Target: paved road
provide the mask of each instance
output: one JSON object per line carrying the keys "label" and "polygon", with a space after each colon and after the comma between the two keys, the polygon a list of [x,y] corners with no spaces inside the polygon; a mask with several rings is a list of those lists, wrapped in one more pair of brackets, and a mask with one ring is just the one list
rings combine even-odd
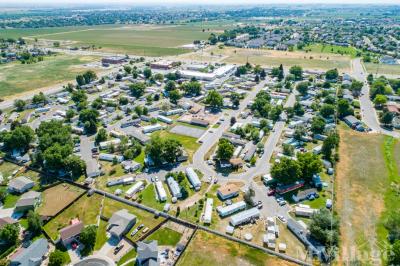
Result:
{"label": "paved road", "polygon": [[367,74],[365,69],[362,63],[360,58],[355,58],[357,59],[352,60],[352,72],[353,77],[365,83],[362,89],[362,94],[360,97],[361,112],[362,120],[373,132],[380,133],[398,138],[400,138],[400,133],[387,130],[383,129],[380,125],[378,120],[376,111],[370,97],[369,91],[370,89],[366,79],[367,79]]}

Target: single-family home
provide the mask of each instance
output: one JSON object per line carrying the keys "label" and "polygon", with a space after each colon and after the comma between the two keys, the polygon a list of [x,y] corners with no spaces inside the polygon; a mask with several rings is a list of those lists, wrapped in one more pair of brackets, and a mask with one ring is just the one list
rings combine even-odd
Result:
{"label": "single-family home", "polygon": [[75,221],[77,222],[73,222],[69,225],[60,230],[60,240],[65,247],[66,247],[79,236],[84,227],[84,223],[81,221]]}
{"label": "single-family home", "polygon": [[137,253],[136,262],[139,266],[144,265],[142,266],[146,265],[151,266],[160,264],[158,257],[158,245],[156,240],[147,243],[145,242],[138,242],[137,245]]}
{"label": "single-family home", "polygon": [[40,266],[45,258],[46,254],[48,253],[49,247],[47,240],[44,238],[40,238],[31,244],[28,248],[22,249],[14,254],[10,259],[10,266]]}
{"label": "single-family home", "polygon": [[108,222],[108,225],[107,229],[113,237],[115,237],[119,239],[124,235],[129,232],[129,231],[133,226],[136,222],[136,216],[130,213],[125,209],[121,209],[121,210],[114,212]]}
{"label": "single-family home", "polygon": [[23,176],[19,176],[11,180],[8,184],[8,190],[13,193],[17,193],[21,194],[27,191],[33,187],[34,187],[35,183],[35,182],[28,178]]}
{"label": "single-family home", "polygon": [[231,183],[220,187],[217,191],[217,193],[218,197],[222,200],[226,200],[237,196],[239,195],[239,189],[235,184]]}
{"label": "single-family home", "polygon": [[40,192],[32,191],[28,191],[21,196],[16,203],[15,208],[15,212],[20,212],[22,213],[31,210],[33,210],[40,204],[41,200],[41,194]]}

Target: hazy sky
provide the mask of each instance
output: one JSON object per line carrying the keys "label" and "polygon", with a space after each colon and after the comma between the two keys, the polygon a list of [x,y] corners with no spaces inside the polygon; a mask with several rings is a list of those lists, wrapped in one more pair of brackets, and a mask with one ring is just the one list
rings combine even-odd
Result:
{"label": "hazy sky", "polygon": [[198,5],[211,4],[245,4],[243,5],[252,4],[300,4],[309,3],[332,4],[400,4],[400,0],[202,0],[198,1],[194,0],[83,0],[85,1],[79,0],[0,0],[0,4],[20,5],[27,4],[31,5],[46,4],[54,5],[73,4],[87,4],[91,3],[98,4],[126,4],[130,5],[157,4],[162,4],[166,5],[171,4],[194,4]]}

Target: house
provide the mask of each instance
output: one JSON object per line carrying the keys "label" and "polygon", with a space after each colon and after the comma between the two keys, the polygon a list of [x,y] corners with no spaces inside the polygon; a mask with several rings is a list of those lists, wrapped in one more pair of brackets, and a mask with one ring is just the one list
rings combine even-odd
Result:
{"label": "house", "polygon": [[137,245],[137,252],[136,263],[140,266],[145,265],[152,266],[159,265],[160,263],[158,257],[158,247],[157,242],[158,241],[154,240],[148,243],[142,242],[138,242]]}
{"label": "house", "polygon": [[13,193],[18,193],[20,194],[25,192],[34,187],[35,183],[35,182],[28,178],[23,176],[19,176],[11,180],[8,184],[8,190]]}
{"label": "house", "polygon": [[121,162],[125,159],[124,158],[122,155],[117,155],[104,153],[100,153],[98,159],[99,157],[99,160],[107,161],[109,162],[113,162],[115,160],[120,163]]}
{"label": "house", "polygon": [[158,200],[162,202],[167,200],[167,195],[163,185],[161,181],[156,181],[154,184],[157,192]]}
{"label": "house", "polygon": [[298,216],[306,217],[310,218],[317,210],[309,207],[308,205],[300,205],[295,207],[295,215]]}
{"label": "house", "polygon": [[25,193],[24,193],[16,203],[15,208],[15,212],[25,212],[29,210],[33,210],[40,204],[41,200],[41,193],[39,192],[34,191],[30,191]]}
{"label": "house", "polygon": [[179,185],[177,181],[171,176],[167,178],[167,183],[170,190],[172,196],[176,198],[178,198],[182,197],[181,190]]}
{"label": "house", "polygon": [[221,187],[217,190],[217,194],[220,199],[224,201],[225,200],[235,197],[239,195],[239,189],[235,184],[231,183]]}
{"label": "house", "polygon": [[150,133],[163,129],[163,126],[159,124],[153,124],[155,125],[151,125],[145,126],[143,127],[142,130],[144,134],[149,133]]}
{"label": "house", "polygon": [[246,154],[244,158],[245,161],[248,162],[252,159],[256,151],[256,147],[255,145],[251,145]]}
{"label": "house", "polygon": [[8,217],[2,217],[4,218],[0,218],[0,229],[4,226],[10,224],[14,224],[18,223],[18,221],[13,219],[14,218]]}
{"label": "house", "polygon": [[48,253],[49,247],[47,240],[44,238],[40,238],[31,244],[28,248],[24,249],[21,249],[13,255],[10,259],[10,266],[37,266],[41,265],[43,260],[44,260],[46,254]]}
{"label": "house", "polygon": [[129,231],[133,226],[136,222],[136,216],[130,213],[125,209],[121,209],[121,210],[114,212],[108,222],[107,230],[112,236],[117,238],[119,239],[127,233],[129,232]]}
{"label": "house", "polygon": [[391,56],[385,55],[386,56],[382,56],[380,59],[380,62],[383,64],[394,65],[398,64],[398,62],[395,58]]}
{"label": "house", "polygon": [[219,214],[221,217],[225,217],[237,212],[245,209],[246,208],[246,204],[244,201],[240,201],[224,207],[222,206],[218,206],[216,209]]}
{"label": "house", "polygon": [[308,199],[310,199],[310,197],[314,197],[315,198],[318,193],[316,189],[314,188],[310,188],[312,189],[301,190],[303,191],[298,191],[298,193],[292,195],[292,199],[296,202],[299,202]]}
{"label": "house", "polygon": [[359,120],[355,117],[351,115],[344,117],[344,120],[346,124],[350,127],[354,129],[356,127],[361,124],[361,121]]}
{"label": "house", "polygon": [[244,163],[242,159],[240,158],[231,158],[229,161],[230,165],[231,163],[232,168],[236,168],[234,169],[240,168],[242,167]]}
{"label": "house", "polygon": [[72,243],[71,242],[75,240],[77,236],[79,236],[84,227],[84,225],[82,221],[78,221],[72,223],[68,226],[60,230],[60,240],[65,247]]}
{"label": "house", "polygon": [[125,192],[125,196],[128,198],[130,198],[135,194],[141,190],[144,186],[145,185],[143,181],[139,181],[132,186]]}

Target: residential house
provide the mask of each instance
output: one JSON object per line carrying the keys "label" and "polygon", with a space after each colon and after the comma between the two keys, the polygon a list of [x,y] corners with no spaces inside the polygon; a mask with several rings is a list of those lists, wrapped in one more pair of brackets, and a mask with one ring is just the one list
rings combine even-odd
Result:
{"label": "residential house", "polygon": [[121,209],[121,210],[114,212],[108,222],[108,227],[107,229],[113,237],[115,237],[119,239],[127,233],[129,232],[129,231],[133,226],[136,222],[136,216],[130,213],[125,209]]}
{"label": "residential house", "polygon": [[84,227],[84,225],[82,221],[76,221],[78,222],[73,222],[68,226],[60,230],[60,240],[65,247],[66,247],[79,236]]}
{"label": "residential house", "polygon": [[8,190],[13,193],[17,193],[21,194],[25,192],[34,187],[35,183],[35,182],[28,178],[23,176],[19,176],[11,180],[8,184]]}
{"label": "residential house", "polygon": [[239,195],[239,189],[235,184],[231,183],[220,187],[217,191],[217,193],[218,197],[222,200],[226,200],[235,197]]}
{"label": "residential house", "polygon": [[41,200],[41,193],[39,192],[34,191],[30,191],[23,194],[16,203],[15,208],[15,212],[25,212],[31,210],[33,210],[40,204]]}
{"label": "residential house", "polygon": [[148,243],[142,242],[138,242],[137,245],[137,252],[136,263],[140,266],[145,265],[152,266],[159,265],[160,263],[158,257],[158,247],[157,242],[158,241],[154,240]]}
{"label": "residential house", "polygon": [[49,247],[47,240],[44,238],[40,238],[31,244],[28,248],[24,249],[23,248],[16,252],[10,259],[10,266],[40,266],[45,258],[46,254],[48,253]]}

